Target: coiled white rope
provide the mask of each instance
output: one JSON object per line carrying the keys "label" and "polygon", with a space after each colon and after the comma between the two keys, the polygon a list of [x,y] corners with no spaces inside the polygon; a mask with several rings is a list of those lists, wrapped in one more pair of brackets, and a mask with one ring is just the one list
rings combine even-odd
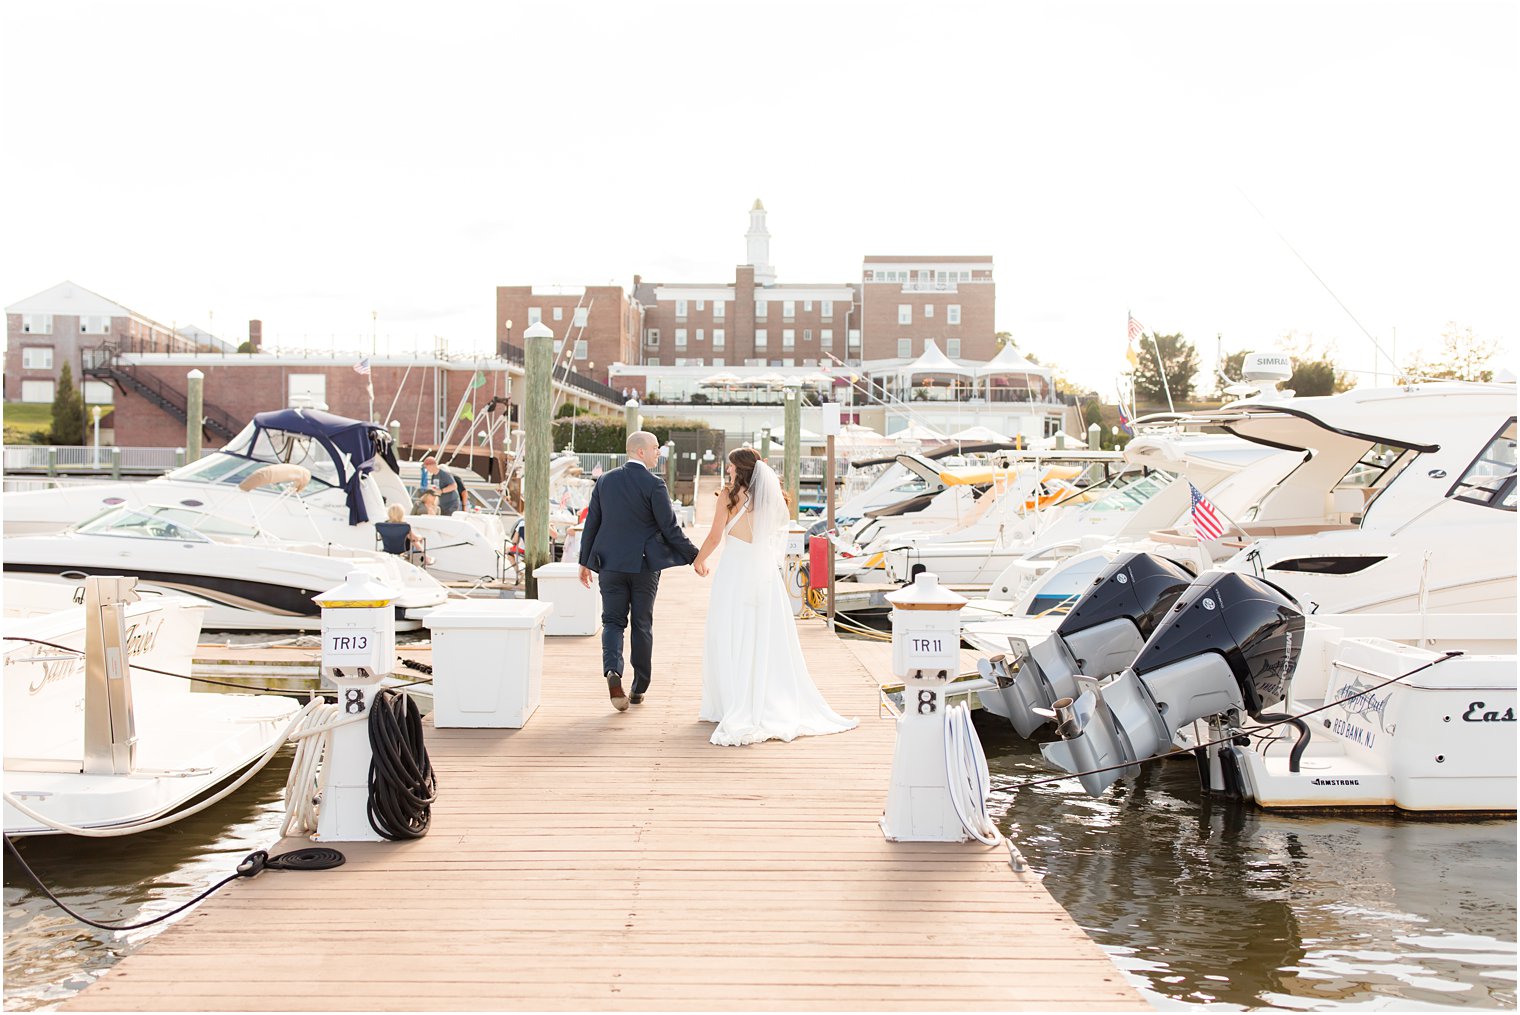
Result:
{"label": "coiled white rope", "polygon": [[282,837],[311,834],[317,830],[319,804],[327,785],[327,766],[321,763],[327,754],[331,739],[331,729],[340,724],[341,706],[319,701],[316,707],[310,710],[305,722],[293,735],[297,740],[296,752],[285,788],[286,814],[280,833]]}
{"label": "coiled white rope", "polygon": [[990,774],[985,756],[973,723],[970,706],[964,702],[948,706],[945,717],[945,759],[951,798],[954,808],[966,831],[986,845],[996,845],[1006,841],[988,812],[987,802],[990,791]]}

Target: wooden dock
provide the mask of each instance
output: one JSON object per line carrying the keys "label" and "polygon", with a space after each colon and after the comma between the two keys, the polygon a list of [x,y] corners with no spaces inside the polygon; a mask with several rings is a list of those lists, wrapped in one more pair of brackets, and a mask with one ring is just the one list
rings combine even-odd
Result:
{"label": "wooden dock", "polygon": [[[818,620],[799,628],[813,676],[836,711],[861,718],[860,728],[840,735],[734,748],[710,746],[711,725],[696,721],[707,585],[687,568],[665,573],[656,612],[656,676],[647,701],[619,714],[608,703],[597,638],[548,638],[542,705],[522,730],[433,730],[427,741],[440,786],[429,836],[410,843],[338,843],[349,862],[326,873],[271,872],[232,884],[61,1007],[66,1010],[375,1010],[1136,1009],[1146,1004],[1032,875],[1013,872],[1005,850],[976,844],[896,844],[885,841],[877,823],[885,802],[894,738],[894,720],[878,717],[876,675]],[[274,850],[299,848],[305,840],[286,840]]]}

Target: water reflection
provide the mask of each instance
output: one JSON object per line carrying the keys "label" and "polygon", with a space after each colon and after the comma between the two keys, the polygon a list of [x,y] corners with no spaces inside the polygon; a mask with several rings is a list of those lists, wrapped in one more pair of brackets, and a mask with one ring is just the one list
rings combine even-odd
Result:
{"label": "water reflection", "polygon": [[[250,782],[221,803],[161,829],[117,839],[86,839],[64,835],[17,840],[20,852],[56,895],[81,914],[103,923],[136,923],[177,907],[232,871],[248,852],[273,844],[284,814],[282,791],[294,751],[288,745]],[[55,1003],[88,986],[120,957],[179,918],[137,931],[116,933],[81,925],[56,908],[35,886],[16,863],[4,865],[5,1009],[28,1010]]]}
{"label": "water reflection", "polygon": [[1015,789],[1014,783],[1050,775],[1036,747],[1019,740],[1001,720],[979,715],[977,724],[989,757],[1001,820],[1053,895],[1156,1003],[1164,1007],[1198,1004],[1232,1007],[1328,1008],[1384,1002],[1448,1006],[1514,1007],[1516,919],[1515,824],[1512,820],[1434,821],[1392,817],[1283,816],[1209,800],[1199,792],[1195,767],[1185,761],[1154,764],[1098,801],[1088,798],[1074,782]]}

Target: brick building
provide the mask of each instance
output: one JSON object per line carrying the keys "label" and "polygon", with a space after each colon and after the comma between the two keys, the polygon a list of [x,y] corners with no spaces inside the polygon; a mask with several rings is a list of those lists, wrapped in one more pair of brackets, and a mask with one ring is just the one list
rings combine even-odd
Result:
{"label": "brick building", "polygon": [[864,257],[862,276],[861,325],[864,360],[911,359],[923,354],[931,340],[952,360],[989,361],[997,354],[993,265],[991,256],[895,256],[873,255]]}
{"label": "brick building", "polygon": [[[226,344],[195,328],[175,330],[67,280],[6,308],[7,328],[3,397],[7,401],[52,402],[63,363],[70,363],[76,385],[82,376],[83,350],[107,346],[123,352],[194,352],[200,350],[224,351]],[[85,387],[86,402],[107,403],[113,401],[109,384],[86,380]]]}
{"label": "brick building", "polygon": [[643,308],[618,285],[550,288],[524,285],[496,287],[496,349],[505,356],[507,345],[523,346],[521,336],[526,327],[541,322],[554,331],[557,357],[568,340],[573,346],[566,361],[574,371],[598,380],[605,379],[608,367],[615,362],[638,362],[638,338],[643,326]]}

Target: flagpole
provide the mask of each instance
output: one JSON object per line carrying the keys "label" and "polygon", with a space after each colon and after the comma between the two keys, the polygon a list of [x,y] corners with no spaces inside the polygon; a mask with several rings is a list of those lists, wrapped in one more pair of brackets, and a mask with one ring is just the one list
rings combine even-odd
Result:
{"label": "flagpole", "polygon": [[1169,412],[1175,413],[1175,409],[1169,389],[1169,385],[1159,349],[1154,332],[1150,336],[1152,340],[1153,350],[1157,360],[1158,368],[1162,381],[1168,404]]}

